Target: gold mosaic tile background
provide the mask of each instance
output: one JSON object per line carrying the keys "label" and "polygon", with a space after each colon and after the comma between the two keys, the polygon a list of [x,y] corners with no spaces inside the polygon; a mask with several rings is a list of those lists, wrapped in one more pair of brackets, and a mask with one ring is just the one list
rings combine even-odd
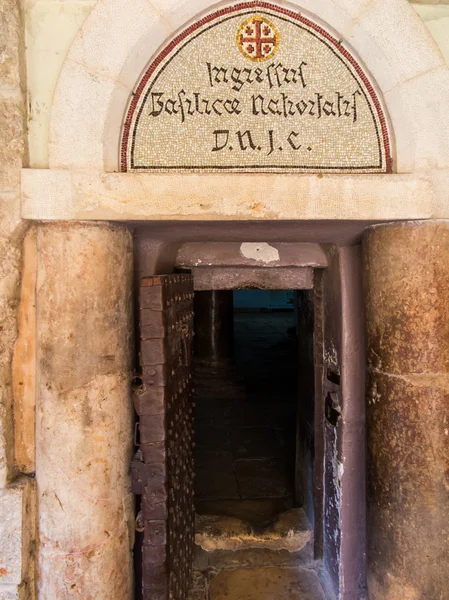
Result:
{"label": "gold mosaic tile background", "polygon": [[228,8],[195,24],[168,45],[151,65],[137,89],[130,106],[124,128],[122,152],[122,170],[139,171],[177,169],[217,170],[263,170],[305,172],[389,172],[391,165],[387,128],[379,103],[364,73],[344,49],[325,31],[279,7],[263,3],[247,3]]}

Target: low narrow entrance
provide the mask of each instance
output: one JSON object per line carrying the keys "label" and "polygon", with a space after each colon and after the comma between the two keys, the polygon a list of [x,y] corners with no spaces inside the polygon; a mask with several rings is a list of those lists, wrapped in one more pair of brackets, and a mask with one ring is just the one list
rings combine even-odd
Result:
{"label": "low narrow entrance", "polygon": [[[297,356],[296,317],[294,306],[294,292],[283,292],[242,290],[217,292],[235,305],[222,312],[222,318],[226,319],[221,336],[230,340],[221,340],[221,346],[231,346],[232,353],[227,351],[224,356],[212,356],[209,363],[201,351],[202,338],[196,345],[201,356],[195,356],[194,386],[196,391],[196,446],[195,450],[196,476],[195,498],[197,513],[233,516],[249,521],[257,526],[294,506],[294,466],[297,392],[296,369]],[[210,298],[213,292],[195,292]],[[203,317],[197,312],[196,321],[202,323]]]}
{"label": "low narrow entrance", "polygon": [[305,413],[299,407],[304,391],[299,375],[305,369],[299,369],[298,314],[298,293],[292,290],[195,291],[194,395],[195,399],[195,501],[196,519],[193,600],[292,598],[320,599],[324,598],[318,578],[310,567],[316,566],[313,555],[313,526],[308,520],[302,504],[305,497],[313,497],[313,489],[305,489],[303,446],[298,419]]}
{"label": "low narrow entrance", "polygon": [[[138,421],[135,438],[138,444],[133,463],[133,488],[137,498],[137,538],[135,547],[137,586],[145,600],[222,600],[226,598],[331,600],[340,586],[339,574],[350,565],[352,580],[363,580],[363,555],[358,563],[342,560],[345,543],[353,539],[353,528],[363,526],[363,518],[355,522],[353,515],[362,506],[358,502],[351,504],[350,513],[342,503],[344,487],[341,453],[343,441],[344,384],[357,361],[353,342],[340,351],[340,332],[353,332],[355,341],[362,339],[359,329],[340,319],[341,296],[337,269],[320,261],[320,268],[233,268],[231,275],[224,267],[163,275],[144,278],[139,285],[140,356],[141,376],[136,379],[134,397]],[[355,253],[347,250],[338,255],[346,269],[344,279],[357,279],[358,271],[349,264]],[[349,482],[356,490],[360,453],[347,452],[346,460],[359,460]],[[286,293],[270,291],[274,281],[281,288],[284,280],[297,288]],[[345,378],[341,378],[343,358],[347,367]],[[346,419],[352,418],[349,403]],[[356,530],[354,539],[363,541]]]}

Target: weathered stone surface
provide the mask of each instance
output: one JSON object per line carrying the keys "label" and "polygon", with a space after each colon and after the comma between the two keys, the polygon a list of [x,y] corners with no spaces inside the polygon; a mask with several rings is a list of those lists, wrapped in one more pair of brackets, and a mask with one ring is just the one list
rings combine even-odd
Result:
{"label": "weathered stone surface", "polygon": [[25,146],[24,126],[25,120],[25,109],[21,87],[19,59],[22,33],[20,23],[20,3],[12,0],[1,0],[0,5],[0,204],[0,404],[0,488],[5,487],[14,476],[14,448],[12,406],[11,365],[13,348],[17,333],[16,313],[20,282],[21,244],[27,226],[20,220],[20,170],[23,165]]}
{"label": "weathered stone surface", "polygon": [[21,25],[20,21],[20,17],[16,2],[8,1],[3,0],[0,4],[0,78],[3,87],[19,87],[20,85],[18,64],[19,66],[19,48],[18,41],[21,33],[20,30]]}
{"label": "weathered stone surface", "polygon": [[132,409],[129,380],[132,342],[132,240],[128,229],[104,224],[79,224],[44,224],[38,228],[37,322],[37,368],[39,381],[36,409],[36,474],[38,489],[40,540],[39,557],[39,598],[108,598],[127,600],[132,597],[133,585],[131,551],[133,540],[133,500],[130,490],[129,470],[132,445]]}
{"label": "weathered stone surface", "polygon": [[208,551],[221,550],[237,550],[247,548],[265,548],[273,550],[287,550],[291,552],[297,552],[303,548],[312,537],[312,531],[303,510],[296,508],[280,514],[276,520],[262,530],[255,530],[252,526],[237,518],[224,516],[197,515],[195,540],[196,544]]}
{"label": "weathered stone surface", "polygon": [[290,552],[287,550],[272,550],[265,548],[257,548],[229,551],[221,551],[207,552],[198,547],[197,548],[195,559],[195,568],[202,569],[210,568],[218,570],[224,569],[270,567],[288,567],[303,566],[306,568],[313,568],[317,567],[317,561],[315,561],[313,554],[313,542],[309,542],[300,552]]}
{"label": "weathered stone surface", "polygon": [[315,266],[319,267],[327,266],[327,260],[324,251],[318,244],[269,243],[207,242],[187,242],[180,247],[176,260],[176,265],[182,267],[200,267],[205,265],[246,267],[251,266],[278,267],[288,267],[295,266],[300,267]]}
{"label": "weathered stone surface", "polygon": [[23,600],[34,598],[34,566],[36,538],[35,481],[25,477],[16,482],[8,488],[0,491],[0,599],[19,598]]}
{"label": "weathered stone surface", "polygon": [[215,571],[227,569],[237,569],[267,567],[293,567],[302,566],[306,568],[315,568],[319,566],[313,557],[313,543],[308,543],[300,552],[294,553],[285,550],[275,551],[264,548],[227,551],[218,550],[213,552],[208,552],[203,550],[199,547],[196,548],[194,568],[203,571],[210,570]]}
{"label": "weathered stone surface", "polygon": [[424,597],[444,598],[449,588],[449,539],[447,521],[449,508],[449,336],[449,222],[428,221],[377,226],[367,233],[364,244],[368,345],[369,386],[367,406],[368,438],[368,540],[369,597],[373,600],[413,600]]}
{"label": "weathered stone surface", "polygon": [[22,514],[23,488],[19,487],[12,487],[0,491],[0,513],[2,517],[0,521],[0,581],[2,585],[20,584],[21,580],[22,548]]}
{"label": "weathered stone surface", "polygon": [[23,497],[22,528],[22,581],[19,587],[19,594],[20,600],[36,600],[36,582],[37,560],[38,537],[37,524],[37,490],[36,482],[34,478],[23,477],[24,492]]}
{"label": "weathered stone surface", "polygon": [[404,374],[413,373],[449,374],[449,321],[447,317],[449,281],[449,221],[428,221],[375,227],[370,230],[365,239],[365,273],[368,290],[367,300],[369,345],[368,358],[371,367],[388,373]]}
{"label": "weathered stone surface", "polygon": [[36,228],[32,228],[28,233],[24,241],[21,297],[18,318],[19,335],[15,345],[13,363],[14,421],[15,431],[15,460],[18,470],[24,473],[33,473],[35,469],[35,404],[36,334],[36,310],[35,297],[37,260],[36,253]]}
{"label": "weathered stone surface", "polygon": [[24,150],[23,123],[24,117],[22,97],[16,93],[13,97],[0,97],[0,129],[2,137],[2,144],[0,152],[0,158],[3,162],[4,166],[0,172],[0,191],[10,191],[14,188],[17,188],[20,183],[20,170],[22,166],[22,157]]}
{"label": "weathered stone surface", "polygon": [[0,192],[0,333],[0,475],[0,488],[5,486],[14,474],[14,449],[12,405],[13,399],[11,377],[11,364],[14,345],[17,334],[17,309],[20,286],[21,250],[21,241],[25,230],[25,226],[18,217],[19,201],[18,197],[7,195],[8,203],[11,202],[11,210],[9,214],[3,204],[4,199]]}
{"label": "weathered stone surface", "polygon": [[19,594],[19,590],[17,586],[11,585],[0,585],[0,600],[21,600]]}
{"label": "weathered stone surface", "polygon": [[272,220],[379,220],[416,218],[449,217],[449,211],[446,200],[438,193],[442,188],[446,189],[449,173],[445,171],[431,172],[421,175],[397,175],[393,177],[384,175],[332,176],[279,175],[255,173],[251,176],[253,186],[250,198],[239,174],[148,174],[143,178],[140,174],[130,173],[124,178],[122,174],[58,169],[24,169],[22,176],[22,213],[25,218],[48,220],[62,219],[115,220],[189,220],[212,221],[247,220],[251,221]]}
{"label": "weathered stone surface", "polygon": [[324,600],[324,596],[316,574],[305,569],[285,569],[273,567],[271,568],[221,571],[210,583],[209,590],[210,600],[288,600]]}
{"label": "weathered stone surface", "polygon": [[419,4],[438,5],[445,5],[449,4],[449,0],[414,0],[410,3],[415,4]]}
{"label": "weathered stone surface", "polygon": [[369,487],[368,517],[370,535],[369,539],[370,599],[412,600],[424,597],[438,598],[441,590],[448,590],[449,574],[446,567],[449,563],[447,492],[448,486],[447,463],[444,457],[444,448],[447,444],[449,388],[449,377],[443,389],[435,382],[419,382],[411,376],[410,380],[371,373],[370,388],[369,465],[368,469]]}
{"label": "weathered stone surface", "polygon": [[[312,579],[316,584],[318,592],[317,599],[322,599],[319,583],[323,584],[320,573],[320,562],[313,559],[313,543],[309,543],[299,552],[293,553],[285,550],[253,549],[255,548],[239,549],[232,551],[216,550],[212,552],[205,551],[198,546],[196,548],[194,562],[194,580],[189,600],[210,600],[212,591],[209,585],[204,586],[204,579],[210,584],[221,572],[235,573],[235,570],[243,571],[248,570],[250,578],[254,572],[261,573],[265,578],[284,570],[295,571],[297,575],[302,581],[299,586],[294,586],[304,592],[307,588],[307,582]],[[240,598],[239,594],[240,589],[233,586],[231,581],[231,586],[229,590],[229,598]],[[282,596],[276,595],[279,590],[275,590],[269,600],[290,600],[290,594]],[[227,580],[227,576],[221,576],[215,589],[217,593],[225,590],[220,588],[222,577]],[[245,595],[241,599],[248,600]],[[329,597],[334,597],[330,592]],[[319,584],[317,579],[318,574]]]}

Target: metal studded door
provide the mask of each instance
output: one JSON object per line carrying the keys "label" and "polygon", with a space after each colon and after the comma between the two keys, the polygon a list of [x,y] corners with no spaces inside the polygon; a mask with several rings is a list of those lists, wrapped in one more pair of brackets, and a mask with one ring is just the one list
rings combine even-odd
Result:
{"label": "metal studded door", "polygon": [[191,275],[175,274],[145,278],[141,281],[139,302],[140,306],[140,364],[142,373],[135,388],[134,401],[139,421],[136,427],[136,442],[139,446],[132,463],[132,476],[133,492],[140,497],[140,510],[137,520],[137,527],[142,533],[142,600],[185,600],[190,585],[194,531],[193,478],[193,411],[191,369],[191,354],[193,331],[193,280]]}

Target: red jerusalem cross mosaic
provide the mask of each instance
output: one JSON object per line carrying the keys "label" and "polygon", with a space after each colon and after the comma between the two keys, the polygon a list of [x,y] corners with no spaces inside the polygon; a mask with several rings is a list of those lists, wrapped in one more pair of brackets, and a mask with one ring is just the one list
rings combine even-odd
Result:
{"label": "red jerusalem cross mosaic", "polygon": [[253,16],[242,23],[237,32],[237,44],[240,50],[245,57],[253,61],[263,61],[273,57],[277,50],[280,39],[279,33],[274,25],[264,17],[258,16]]}

